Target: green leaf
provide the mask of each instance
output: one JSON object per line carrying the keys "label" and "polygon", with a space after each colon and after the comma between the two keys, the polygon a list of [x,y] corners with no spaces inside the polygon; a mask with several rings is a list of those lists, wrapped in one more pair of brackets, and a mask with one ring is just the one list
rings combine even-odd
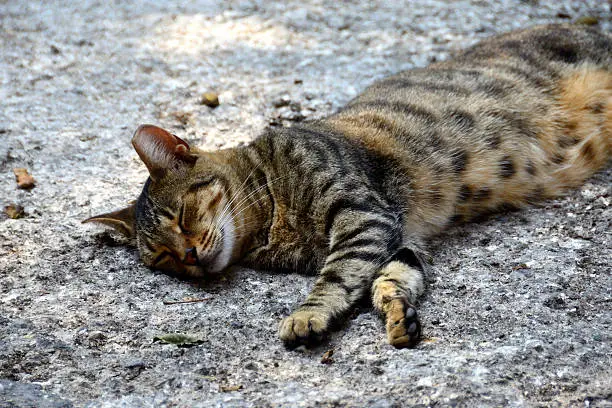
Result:
{"label": "green leaf", "polygon": [[195,336],[179,333],[169,333],[153,337],[153,342],[158,342],[177,345],[179,347],[192,347],[204,343],[204,340]]}

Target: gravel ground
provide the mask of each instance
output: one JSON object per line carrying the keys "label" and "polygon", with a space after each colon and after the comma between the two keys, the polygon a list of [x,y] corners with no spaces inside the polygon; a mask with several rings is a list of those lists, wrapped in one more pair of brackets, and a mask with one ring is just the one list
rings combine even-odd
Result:
{"label": "gravel ground", "polygon": [[[141,266],[133,249],[100,228],[79,224],[87,216],[125,206],[140,190],[147,173],[129,144],[132,132],[140,123],[155,123],[200,146],[212,149],[248,142],[268,123],[280,124],[324,115],[341,106],[363,87],[384,75],[439,59],[488,35],[540,23],[594,16],[605,30],[611,27],[610,4],[603,1],[344,1],[194,1],[184,6],[164,1],[78,1],[0,1],[0,205],[20,204],[27,215],[17,220],[0,214],[0,407],[139,406],[247,407],[440,406],[612,406],[611,220],[611,170],[595,176],[580,190],[538,208],[496,216],[449,231],[431,243],[435,261],[427,293],[420,303],[425,340],[414,350],[396,350],[386,344],[383,323],[366,307],[354,314],[344,328],[318,349],[287,351],[276,338],[276,324],[306,296],[314,278],[300,275],[280,275],[235,268],[223,280],[197,283],[181,281]],[[156,336],[175,332],[191,334],[202,342],[186,349],[153,340]],[[12,168],[27,167],[38,183],[29,191],[17,189]],[[205,91],[218,92],[221,105],[214,109],[200,103]],[[166,305],[162,302],[188,297],[208,299],[199,303]],[[333,363],[321,364],[321,355],[333,348]]]}

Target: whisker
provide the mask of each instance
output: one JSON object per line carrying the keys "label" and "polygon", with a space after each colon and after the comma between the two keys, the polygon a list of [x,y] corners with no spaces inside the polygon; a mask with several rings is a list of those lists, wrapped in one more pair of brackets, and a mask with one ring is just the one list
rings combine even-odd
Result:
{"label": "whisker", "polygon": [[261,166],[262,162],[261,160],[251,171],[244,180],[238,188],[237,188],[228,201],[228,202],[224,207],[222,211],[223,215],[226,210],[226,208],[229,208],[236,198],[238,198],[239,194],[242,189],[246,184],[248,180],[253,174],[253,173]]}
{"label": "whisker", "polygon": [[[214,218],[211,222],[211,226],[214,224],[216,228],[219,228],[219,224],[221,220],[222,220],[226,217],[225,216],[229,214],[232,218],[236,216],[237,215],[232,213],[235,211],[231,208],[233,207],[228,207],[230,211],[224,211],[222,212]],[[263,185],[258,188],[250,193],[245,197],[238,203],[235,205],[238,206],[242,204],[247,201],[250,197],[254,195],[262,189],[266,187],[268,185]],[[256,201],[257,202],[260,200]]]}
{"label": "whisker", "polygon": [[255,205],[260,203],[266,199],[266,197],[259,197],[258,199],[241,208],[240,209],[240,210],[232,215],[235,217],[236,217],[240,215],[249,208]]}
{"label": "whisker", "polygon": [[[274,179],[273,179],[261,186],[252,191],[246,196],[236,204],[233,206],[238,209],[241,205],[248,201],[248,199],[262,190],[269,187],[272,183],[282,179],[290,177],[290,175],[286,175],[284,176],[280,176]],[[218,217],[219,219],[225,216],[226,212],[222,212]],[[238,215],[234,213],[233,216],[234,216]],[[234,210],[232,211],[236,211],[238,210]],[[240,213],[242,210],[241,208]]]}
{"label": "whisker", "polygon": [[[244,207],[239,207],[245,203],[254,195],[266,188],[268,188],[275,182],[290,177],[290,175],[286,175],[277,177],[269,181],[252,191],[240,200],[239,202],[232,206],[229,202],[224,207],[223,211],[214,217],[209,224],[208,229],[213,228],[213,224],[216,230],[222,230],[222,225],[227,221],[234,223],[234,218],[241,214],[250,207],[264,200],[266,197],[261,197]],[[237,191],[230,202],[233,202],[238,197],[239,191]],[[237,238],[242,237],[242,235],[238,235]],[[229,220],[225,219],[229,216]]]}

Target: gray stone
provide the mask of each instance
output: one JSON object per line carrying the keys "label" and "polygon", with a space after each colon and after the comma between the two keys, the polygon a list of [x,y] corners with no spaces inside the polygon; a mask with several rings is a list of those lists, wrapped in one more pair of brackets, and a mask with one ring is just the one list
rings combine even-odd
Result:
{"label": "gray stone", "polygon": [[40,385],[25,383],[21,383],[8,380],[0,379],[0,408],[70,408],[73,406],[70,402],[51,394],[45,392]]}

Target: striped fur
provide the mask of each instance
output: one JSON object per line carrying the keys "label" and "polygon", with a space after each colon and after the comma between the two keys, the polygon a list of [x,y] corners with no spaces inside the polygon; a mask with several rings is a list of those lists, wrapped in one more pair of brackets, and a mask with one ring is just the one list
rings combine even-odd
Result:
{"label": "striped fur", "polygon": [[[421,69],[409,70],[375,83],[333,116],[287,128],[269,128],[248,146],[212,152],[184,148],[183,142],[165,134],[140,129],[135,136],[135,147],[156,178],[147,183],[134,209],[121,214],[135,214],[135,219],[121,220],[121,226],[133,225],[129,233],[136,238],[143,261],[149,265],[197,276],[206,272],[219,272],[232,263],[285,271],[319,272],[311,294],[293,314],[280,323],[280,338],[291,345],[320,341],[335,321],[347,315],[359,300],[371,295],[374,306],[385,317],[388,341],[398,347],[414,346],[421,330],[413,304],[423,289],[421,248],[426,239],[449,225],[506,206],[518,207],[562,194],[567,188],[576,187],[609,161],[612,139],[612,38],[592,28],[562,25],[549,25],[503,35],[485,41],[450,60]],[[110,224],[108,215],[91,219]]]}

